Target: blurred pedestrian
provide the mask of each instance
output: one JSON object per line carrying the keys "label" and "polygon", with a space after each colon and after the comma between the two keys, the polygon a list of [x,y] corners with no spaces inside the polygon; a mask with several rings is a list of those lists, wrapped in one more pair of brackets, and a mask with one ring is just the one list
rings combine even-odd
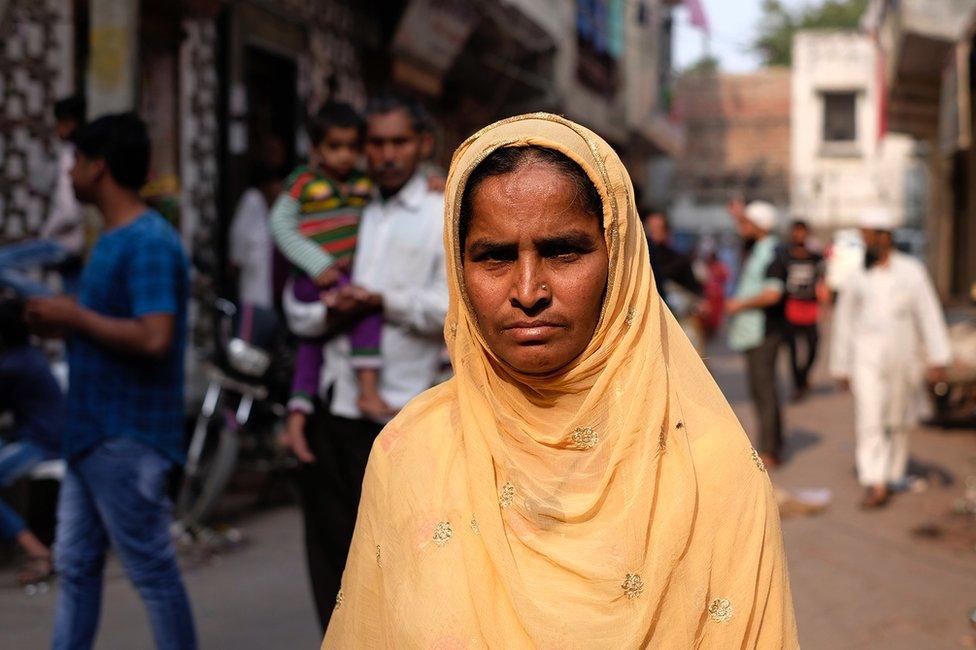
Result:
{"label": "blurred pedestrian", "polygon": [[734,295],[726,303],[726,312],[731,316],[728,328],[729,348],[745,353],[750,395],[756,410],[760,429],[757,447],[760,456],[768,467],[776,467],[780,462],[783,443],[781,408],[777,385],[776,362],[785,329],[783,302],[786,269],[782,256],[778,253],[779,239],[774,233],[777,222],[777,211],[773,205],[764,201],[752,201],[740,212],[733,212],[745,255]]}
{"label": "blurred pedestrian", "polygon": [[255,168],[252,186],[245,190],[238,202],[229,232],[229,256],[237,281],[237,295],[239,303],[269,309],[274,307],[273,259],[274,249],[270,228],[270,208],[283,188],[281,170],[257,163]]}
{"label": "blurred pedestrian", "polygon": [[713,338],[721,326],[725,313],[726,287],[731,274],[725,263],[719,258],[714,245],[702,248],[702,260],[704,264],[706,279],[703,286],[704,290],[704,296],[707,308],[702,311],[702,320],[707,342]]}
{"label": "blurred pedestrian", "polygon": [[690,257],[680,252],[673,247],[670,223],[666,212],[661,209],[651,209],[643,222],[647,237],[651,264],[659,294],[668,302],[669,292],[673,292],[674,284],[697,297],[703,296],[703,287],[694,273]]}
{"label": "blurred pedestrian", "polygon": [[81,96],[73,96],[57,101],[54,106],[55,129],[59,142],[56,177],[52,192],[49,212],[41,227],[38,238],[26,240],[0,247],[0,283],[13,288],[25,296],[49,294],[48,287],[31,279],[23,272],[36,267],[63,265],[62,272],[63,285],[67,292],[73,293],[76,287],[78,271],[85,241],[84,218],[81,206],[72,189],[70,173],[74,162],[73,134],[85,121],[85,102]]}
{"label": "blurred pedestrian", "polygon": [[855,398],[856,462],[859,482],[866,489],[861,505],[865,508],[882,507],[888,502],[891,487],[904,482],[908,461],[908,430],[917,418],[917,392],[923,380],[935,383],[944,380],[951,353],[947,329],[939,301],[925,268],[918,260],[897,250],[893,244],[894,217],[888,210],[877,209],[866,212],[861,219],[861,229],[865,244],[864,266],[849,277],[840,291],[832,325],[831,372],[843,389],[852,389]]}
{"label": "blurred pedestrian", "polygon": [[786,256],[785,315],[787,323],[787,338],[794,383],[793,400],[803,399],[809,389],[809,374],[816,359],[819,342],[818,322],[819,314],[819,300],[823,292],[823,257],[810,248],[809,241],[809,225],[802,220],[795,220],[791,226],[790,240],[785,250]]}
{"label": "blurred pedestrian", "polygon": [[650,211],[644,221],[645,233],[647,237],[651,265],[658,291],[699,353],[703,351],[705,339],[704,326],[701,318],[702,312],[707,309],[707,304],[702,300],[703,288],[693,269],[691,257],[675,250],[672,244],[670,225],[665,211],[658,209]]}
{"label": "blurred pedestrian", "polygon": [[69,385],[67,423],[63,444],[68,465],[60,493],[54,560],[61,580],[52,641],[54,649],[92,647],[100,613],[105,554],[111,544],[147,609],[157,648],[193,648],[196,644],[192,615],[169,532],[171,509],[166,491],[169,471],[184,460],[183,439],[184,405],[183,384],[189,268],[177,233],[160,214],[146,206],[138,195],[149,169],[150,145],[145,125],[134,113],[104,116],[79,129],[75,136],[77,151],[71,179],[79,200],[96,205],[106,224],[82,273],[78,301],[63,296],[31,299],[26,308],[27,322],[40,334],[68,336]]}
{"label": "blurred pedestrian", "polygon": [[[0,440],[0,488],[7,487],[29,473],[40,463],[60,456],[61,436],[64,424],[64,400],[61,389],[53,375],[43,352],[31,343],[28,329],[24,321],[24,299],[16,295],[4,295],[0,300],[0,411],[13,414],[13,426]],[[24,585],[45,580],[53,574],[51,552],[30,530],[23,519],[8,505],[0,499],[0,538],[17,543],[26,554],[27,560],[17,579]]]}
{"label": "blurred pedestrian", "polygon": [[[380,392],[384,401],[396,410],[433,385],[439,372],[444,320],[448,305],[442,236],[443,194],[429,190],[429,180],[420,165],[431,152],[432,135],[426,112],[416,101],[385,93],[371,100],[366,111],[365,150],[369,175],[380,191],[363,210],[350,284],[340,287],[326,302],[304,303],[286,299],[286,310],[292,330],[303,336],[321,336],[328,327],[338,328],[368,312],[382,315]],[[316,605],[324,629],[332,615],[357,515],[361,486],[371,446],[386,421],[369,417],[358,405],[359,390],[348,336],[336,336],[326,345],[327,363],[324,368],[319,396],[323,403],[309,419],[304,432],[289,429],[287,441],[301,461],[314,463],[303,468],[301,486],[309,569]]]}
{"label": "blurred pedestrian", "polygon": [[[291,174],[285,183],[285,191],[274,204],[271,225],[277,247],[296,268],[290,291],[297,301],[314,304],[348,283],[356,249],[361,214],[373,191],[373,183],[356,168],[362,156],[364,122],[353,107],[345,103],[329,102],[309,120],[307,127],[309,138],[313,145],[313,158],[309,165],[302,165]],[[357,408],[374,419],[390,418],[393,411],[380,395],[379,382],[382,360],[380,355],[382,318],[378,312],[363,313],[350,330],[348,339],[352,349],[350,358],[356,371],[358,389]],[[319,337],[301,341],[296,356],[292,394],[289,404],[289,427],[303,430],[317,387],[323,360],[323,340]]]}

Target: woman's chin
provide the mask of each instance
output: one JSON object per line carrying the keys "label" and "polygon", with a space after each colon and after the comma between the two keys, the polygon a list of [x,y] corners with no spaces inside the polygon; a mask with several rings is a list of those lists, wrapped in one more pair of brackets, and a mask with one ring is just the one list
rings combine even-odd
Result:
{"label": "woman's chin", "polygon": [[533,346],[520,346],[501,357],[507,364],[519,372],[528,375],[546,375],[557,371],[567,365],[576,355],[568,355],[563,352],[544,345],[537,345]]}

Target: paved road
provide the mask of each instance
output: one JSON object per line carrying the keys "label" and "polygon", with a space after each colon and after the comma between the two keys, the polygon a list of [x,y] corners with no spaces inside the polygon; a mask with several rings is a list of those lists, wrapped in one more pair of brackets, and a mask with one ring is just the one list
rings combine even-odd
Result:
{"label": "paved road", "polygon": [[[280,508],[250,516],[242,524],[250,541],[242,548],[217,557],[208,563],[185,562],[184,576],[194,609],[201,649],[267,650],[281,648],[318,648],[321,638],[313,610],[305,571],[299,514],[296,508]],[[125,578],[119,565],[114,561],[109,564],[100,630],[96,646],[97,650],[136,650],[153,648],[147,618],[138,597]],[[55,594],[28,597],[18,590],[8,587],[15,581],[12,573],[0,571],[0,649],[27,650],[47,648]]]}
{"label": "paved road", "polygon": [[[863,512],[856,506],[861,494],[853,473],[853,405],[850,396],[830,391],[821,373],[821,388],[801,404],[788,406],[785,414],[788,433],[788,463],[770,475],[775,485],[788,489],[830,487],[834,502],[826,512],[810,518],[786,519],[783,525],[802,647],[818,649],[873,648],[884,650],[976,647],[966,616],[976,603],[976,534],[933,540],[920,539],[911,532],[920,525],[936,524],[957,532],[962,526],[949,514],[954,501],[961,496],[966,476],[976,475],[976,431],[950,432],[920,429],[911,440],[912,466],[923,466],[953,482],[947,486],[935,485],[923,493],[901,495],[884,511]],[[740,359],[721,352],[708,363],[748,431],[753,429],[754,417],[747,400]]]}
{"label": "paved road", "polygon": [[[943,522],[967,475],[976,475],[976,435],[972,432],[951,433],[920,431],[912,441],[912,459],[951,475],[954,484],[900,497],[885,511],[865,514],[855,507],[860,493],[853,476],[851,420],[852,406],[849,396],[822,390],[801,404],[787,408],[790,462],[771,477],[782,488],[829,487],[835,496],[831,507],[819,516],[783,522],[803,648],[812,649],[875,648],[884,650],[975,647],[965,617],[976,604],[976,550],[961,539],[921,540],[910,533],[919,524]],[[314,620],[304,569],[299,516],[295,508],[281,508],[251,515],[242,523],[251,543],[208,564],[187,566],[186,579],[193,601],[203,648],[223,649],[315,648],[321,638]],[[28,598],[10,587],[14,574],[0,571],[0,648],[33,649],[47,646],[54,594]],[[98,646],[102,650],[151,648],[146,619],[139,601],[114,562],[110,567]],[[748,429],[754,420],[745,398],[740,359],[717,349],[708,362]]]}

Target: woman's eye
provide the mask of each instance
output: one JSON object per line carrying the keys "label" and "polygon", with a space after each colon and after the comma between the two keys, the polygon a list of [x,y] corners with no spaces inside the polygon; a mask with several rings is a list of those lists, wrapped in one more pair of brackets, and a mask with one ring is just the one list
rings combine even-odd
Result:
{"label": "woman's eye", "polygon": [[548,258],[560,262],[575,262],[581,258],[583,251],[573,249],[573,250],[562,249],[560,250],[555,250],[550,252],[545,256]]}

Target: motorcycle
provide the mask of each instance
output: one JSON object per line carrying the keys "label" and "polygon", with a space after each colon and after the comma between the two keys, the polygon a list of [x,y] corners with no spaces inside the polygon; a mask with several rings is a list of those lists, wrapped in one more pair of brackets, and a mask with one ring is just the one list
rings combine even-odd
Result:
{"label": "motorcycle", "polygon": [[277,446],[276,439],[285,417],[289,366],[277,315],[271,310],[245,305],[239,308],[230,301],[218,299],[215,304],[215,355],[207,365],[208,385],[191,435],[184,472],[176,501],[177,526],[192,533],[203,528],[235,471],[243,466],[265,473],[294,467],[296,462]]}

